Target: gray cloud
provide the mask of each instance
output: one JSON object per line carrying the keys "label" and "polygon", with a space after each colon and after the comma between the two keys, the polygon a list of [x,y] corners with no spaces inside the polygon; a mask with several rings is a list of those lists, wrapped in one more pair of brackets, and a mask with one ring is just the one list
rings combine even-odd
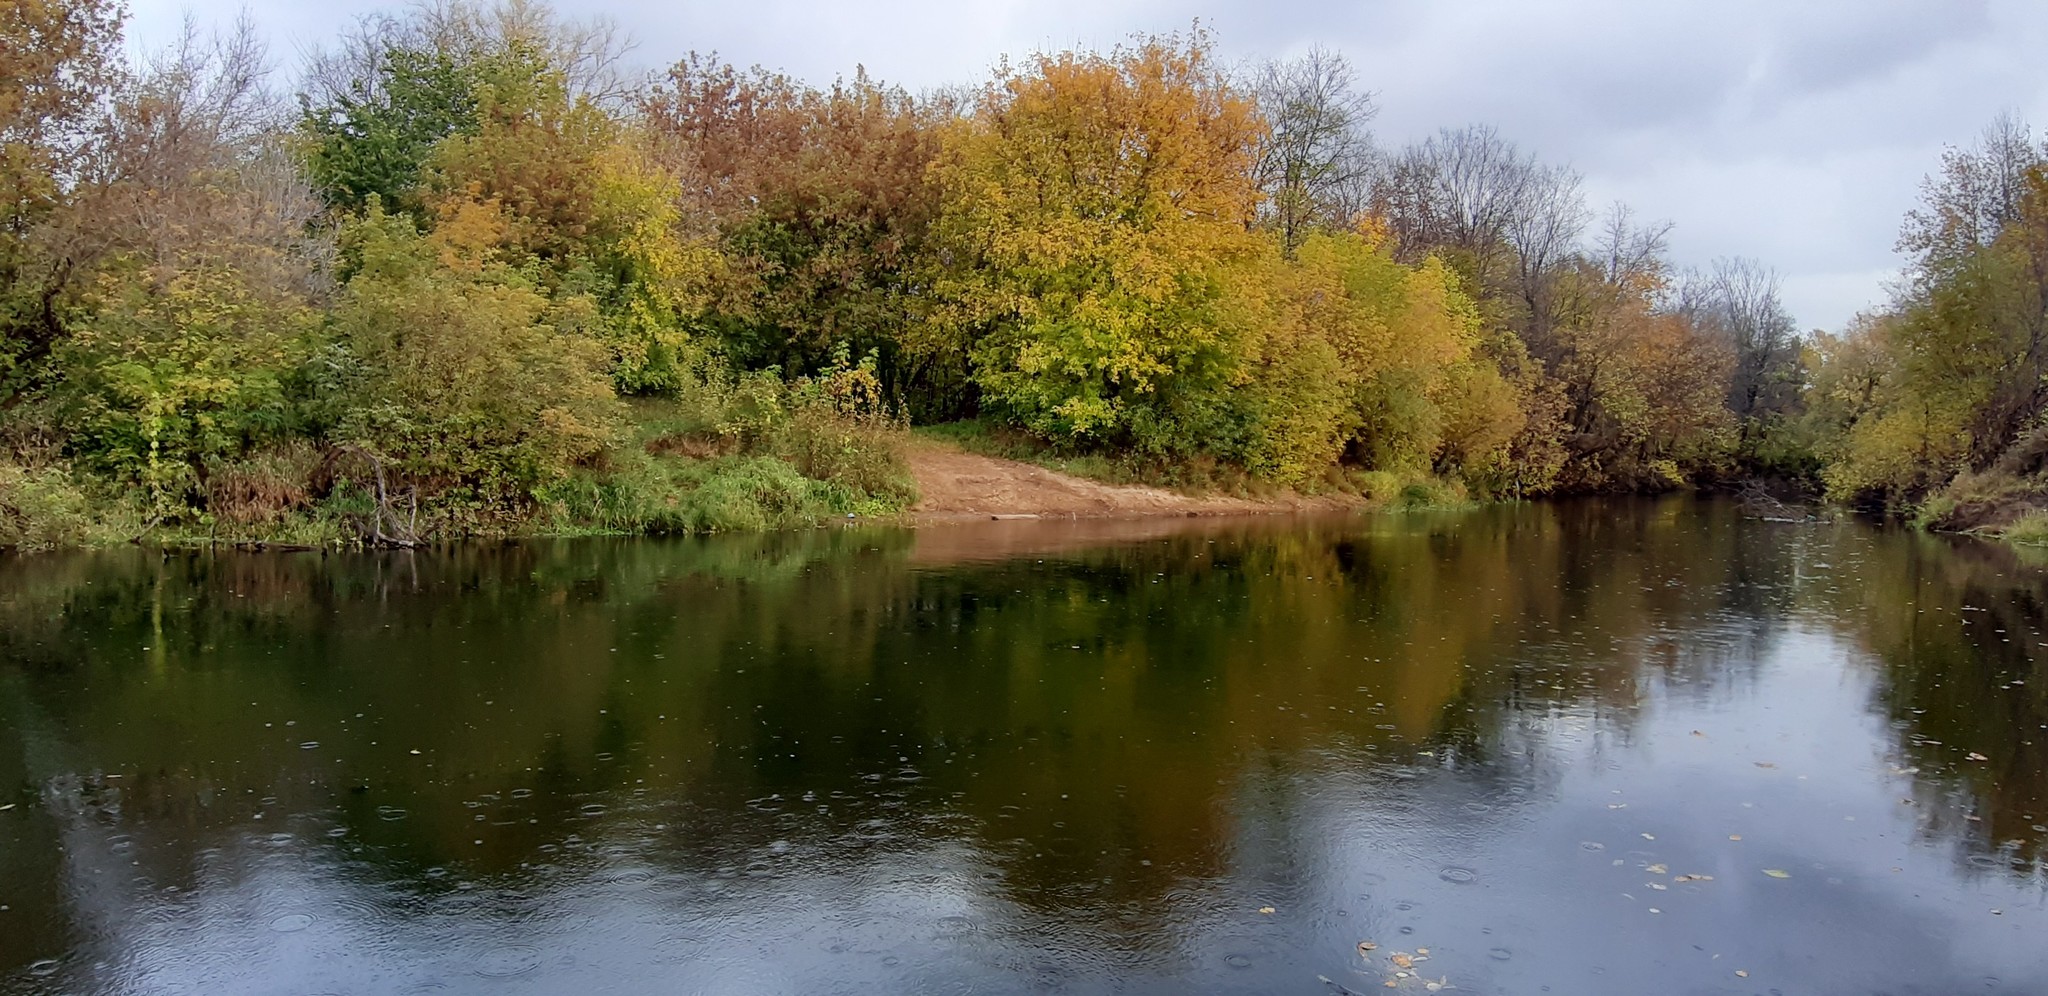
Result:
{"label": "gray cloud", "polygon": [[[999,57],[1049,48],[1110,45],[1134,32],[1179,29],[1199,17],[1214,28],[1228,58],[1247,59],[1292,54],[1318,44],[1345,52],[1380,99],[1382,141],[1399,144],[1443,127],[1483,121],[1546,158],[1581,169],[1593,197],[1627,199],[1642,216],[1673,220],[1675,255],[1688,265],[1735,253],[1759,257],[1785,274],[1787,302],[1804,325],[1834,328],[1884,296],[1883,282],[1897,266],[1892,236],[1945,143],[1966,143],[1996,114],[2007,109],[2048,125],[2048,77],[2038,70],[2038,53],[2048,50],[2048,5],[2034,0],[1731,0],[1709,3],[1646,3],[1641,0],[1272,0],[1203,0],[1194,4],[1141,0],[928,0],[859,4],[805,0],[675,4],[667,0],[588,0],[562,9],[610,15],[640,38],[638,57],[652,69],[696,49],[822,81],[864,65],[876,76],[916,88],[979,81]],[[287,56],[325,42],[355,16],[390,4],[344,0],[318,5],[252,0],[249,11]],[[134,0],[135,33],[145,45],[168,37],[189,7],[203,23],[232,20],[243,0]]]}

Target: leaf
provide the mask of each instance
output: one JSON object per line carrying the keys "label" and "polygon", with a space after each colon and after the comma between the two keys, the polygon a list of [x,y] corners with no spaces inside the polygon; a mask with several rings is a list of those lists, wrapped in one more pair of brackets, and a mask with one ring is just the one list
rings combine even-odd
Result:
{"label": "leaf", "polygon": [[1791,876],[1789,872],[1779,869],[1764,869],[1763,873],[1768,876],[1779,879],[1789,879]]}
{"label": "leaf", "polygon": [[1668,867],[1664,864],[1658,863],[1649,865],[1644,869],[1651,874],[1664,874],[1668,872]]}
{"label": "leaf", "polygon": [[1414,962],[1412,957],[1403,953],[1396,953],[1390,957],[1392,962],[1396,967],[1406,970],[1413,967]]}
{"label": "leaf", "polygon": [[1967,759],[1974,762],[1982,762],[1990,760],[1985,755],[1975,752],[1971,752],[1967,755]]}
{"label": "leaf", "polygon": [[1271,906],[1260,907],[1258,911],[1259,913],[1268,915],[1276,913],[1276,909]]}
{"label": "leaf", "polygon": [[1370,952],[1376,950],[1378,946],[1377,943],[1369,940],[1363,940],[1359,942],[1358,947],[1361,952]]}

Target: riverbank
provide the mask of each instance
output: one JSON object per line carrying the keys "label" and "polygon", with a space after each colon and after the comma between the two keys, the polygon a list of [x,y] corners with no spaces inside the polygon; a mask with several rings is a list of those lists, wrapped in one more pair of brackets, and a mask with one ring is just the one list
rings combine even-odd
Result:
{"label": "riverbank", "polygon": [[832,478],[815,479],[783,457],[734,452],[734,445],[703,433],[670,431],[652,420],[608,467],[578,474],[547,490],[526,516],[435,527],[405,519],[408,508],[386,509],[381,524],[374,506],[342,507],[339,502],[310,502],[260,518],[158,524],[114,495],[95,495],[90,482],[58,466],[36,470],[0,467],[0,549],[35,550],[100,547],[142,542],[173,546],[235,546],[256,549],[324,549],[363,545],[402,545],[462,539],[764,532],[856,522],[922,526],[997,519],[1120,519],[1314,513],[1463,502],[1446,487],[1423,487],[1377,495],[1360,490],[1308,495],[1282,490],[1237,494],[1101,480],[1018,459],[973,452],[942,436],[893,432],[885,444],[872,433],[860,448],[876,467],[870,473],[899,479],[892,487],[850,488]]}

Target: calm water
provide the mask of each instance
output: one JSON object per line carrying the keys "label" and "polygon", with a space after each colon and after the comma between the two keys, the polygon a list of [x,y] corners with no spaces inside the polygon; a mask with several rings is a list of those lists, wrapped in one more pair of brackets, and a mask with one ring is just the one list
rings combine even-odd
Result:
{"label": "calm water", "polygon": [[429,555],[103,555],[0,559],[0,991],[30,993],[1381,993],[1525,993],[2048,993],[2048,680],[2043,573],[2003,549],[1855,526],[1746,521],[1722,503],[1659,503],[1569,503],[1426,518],[992,525],[724,539],[475,546]]}

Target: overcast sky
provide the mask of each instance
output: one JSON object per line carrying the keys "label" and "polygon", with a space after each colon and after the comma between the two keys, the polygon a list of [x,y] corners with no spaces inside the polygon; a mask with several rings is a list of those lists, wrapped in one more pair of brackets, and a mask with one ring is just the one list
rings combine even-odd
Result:
{"label": "overcast sky", "polygon": [[[1784,299],[1802,326],[1838,329],[1858,310],[1884,300],[1898,224],[1946,143],[1967,143],[2000,111],[2048,125],[2048,3],[2041,0],[1720,0],[1704,4],[1626,0],[1285,0],[925,0],[864,4],[845,0],[581,0],[558,8],[613,17],[637,39],[636,57],[652,69],[695,49],[823,82],[863,64],[876,77],[915,88],[982,80],[1000,55],[1077,46],[1106,47],[1134,32],[1175,30],[1199,17],[1214,30],[1226,59],[1291,56],[1318,44],[1347,54],[1382,108],[1374,128],[1382,144],[1397,145],[1447,126],[1484,122],[1547,160],[1568,162],[1585,174],[1591,202],[1627,201],[1644,218],[1674,221],[1673,252],[1680,264],[1702,264],[1724,254],[1756,256],[1784,275]],[[190,11],[203,26],[231,21],[245,7],[287,64],[333,37],[358,15],[398,4],[365,0],[133,0],[132,41],[160,45]]]}

